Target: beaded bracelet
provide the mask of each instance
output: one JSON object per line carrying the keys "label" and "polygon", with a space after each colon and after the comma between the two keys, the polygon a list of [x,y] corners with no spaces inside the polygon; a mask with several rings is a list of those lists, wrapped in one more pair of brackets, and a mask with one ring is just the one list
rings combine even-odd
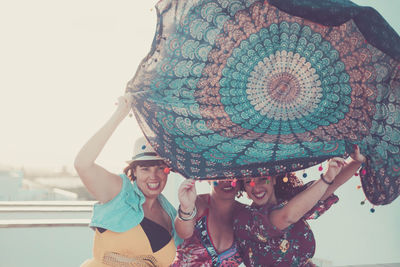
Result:
{"label": "beaded bracelet", "polygon": [[332,185],[334,181],[328,182],[324,177],[322,173],[321,172],[320,178],[321,176],[321,180],[325,183],[329,185]]}
{"label": "beaded bracelet", "polygon": [[193,212],[193,209],[192,212],[185,212],[181,209],[181,205],[179,203],[178,211],[184,215],[186,215],[190,216]]}
{"label": "beaded bracelet", "polygon": [[[196,205],[194,208],[192,212],[190,213],[185,212],[181,210],[181,205],[179,205],[178,212],[178,218],[183,221],[189,221],[193,219],[196,215],[197,214],[197,210]],[[182,215],[180,214],[187,215],[190,217],[182,217]]]}

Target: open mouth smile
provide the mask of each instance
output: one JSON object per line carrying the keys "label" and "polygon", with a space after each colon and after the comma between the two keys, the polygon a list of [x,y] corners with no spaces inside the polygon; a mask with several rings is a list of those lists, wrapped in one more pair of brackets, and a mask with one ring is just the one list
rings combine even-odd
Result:
{"label": "open mouth smile", "polygon": [[253,194],[253,195],[255,198],[261,200],[259,199],[263,199],[263,198],[266,194],[265,190],[264,192],[254,193]]}
{"label": "open mouth smile", "polygon": [[230,186],[226,186],[221,189],[225,192],[229,192],[234,191],[234,187]]}
{"label": "open mouth smile", "polygon": [[155,182],[151,183],[147,183],[147,187],[151,190],[155,190],[159,189],[160,185],[160,182]]}

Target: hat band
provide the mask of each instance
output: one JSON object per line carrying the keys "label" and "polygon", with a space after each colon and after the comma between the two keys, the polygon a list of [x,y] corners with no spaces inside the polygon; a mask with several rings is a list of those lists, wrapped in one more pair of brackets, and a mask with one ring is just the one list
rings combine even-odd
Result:
{"label": "hat band", "polygon": [[137,154],[136,156],[132,157],[132,160],[134,160],[141,157],[148,156],[157,156],[157,153],[153,152],[145,152],[143,153]]}

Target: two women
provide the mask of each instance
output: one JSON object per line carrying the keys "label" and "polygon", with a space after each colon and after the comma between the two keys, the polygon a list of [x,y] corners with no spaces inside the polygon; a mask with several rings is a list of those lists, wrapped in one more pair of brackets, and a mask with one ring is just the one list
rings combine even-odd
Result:
{"label": "two women", "polygon": [[312,265],[310,259],[314,256],[315,246],[315,241],[311,230],[305,220],[317,218],[339,200],[333,193],[340,186],[350,179],[365,160],[364,156],[360,154],[359,148],[355,146],[355,152],[351,155],[352,159],[347,163],[341,158],[334,158],[329,161],[327,170],[319,179],[304,186],[294,174],[286,174],[273,177],[263,177],[248,179],[240,183],[253,203],[250,207],[233,200],[239,188],[232,187],[231,182],[220,182],[214,185],[210,194],[196,196],[194,181],[187,180],[182,183],[179,189],[179,197],[180,205],[177,218],[175,222],[178,234],[186,240],[178,249],[174,266],[190,266],[194,265],[209,266],[238,266],[242,258],[245,266],[303,266]]}

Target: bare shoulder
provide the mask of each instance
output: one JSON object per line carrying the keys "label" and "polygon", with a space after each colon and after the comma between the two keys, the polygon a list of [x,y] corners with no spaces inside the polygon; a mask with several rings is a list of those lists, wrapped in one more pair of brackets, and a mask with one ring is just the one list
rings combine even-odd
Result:
{"label": "bare shoulder", "polygon": [[196,201],[196,205],[203,205],[208,206],[210,195],[208,194],[200,194],[199,196],[198,194]]}

